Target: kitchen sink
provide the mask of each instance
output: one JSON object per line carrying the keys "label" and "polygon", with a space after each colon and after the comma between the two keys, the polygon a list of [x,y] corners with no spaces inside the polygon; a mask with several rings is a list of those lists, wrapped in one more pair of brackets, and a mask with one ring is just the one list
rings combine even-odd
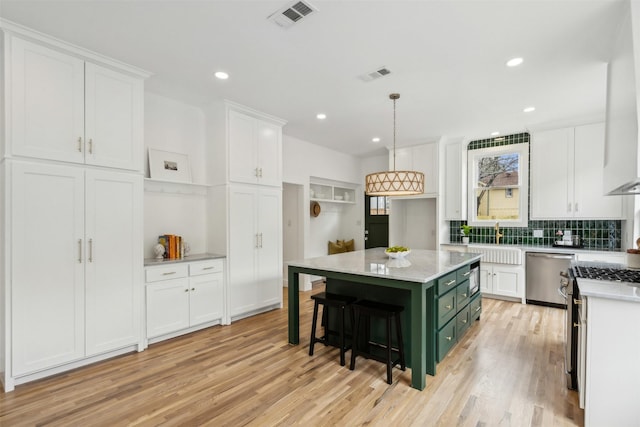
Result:
{"label": "kitchen sink", "polygon": [[467,251],[471,253],[479,253],[483,255],[481,262],[519,265],[522,265],[522,251],[520,248],[494,245],[485,245],[469,244]]}

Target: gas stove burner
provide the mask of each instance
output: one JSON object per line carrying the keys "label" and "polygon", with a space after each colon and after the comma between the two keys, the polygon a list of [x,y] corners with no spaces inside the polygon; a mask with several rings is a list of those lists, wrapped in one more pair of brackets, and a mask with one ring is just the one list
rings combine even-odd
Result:
{"label": "gas stove burner", "polygon": [[640,283],[640,270],[633,270],[618,268],[584,267],[586,266],[575,266],[573,268],[575,277],[596,280],[600,280],[616,282]]}

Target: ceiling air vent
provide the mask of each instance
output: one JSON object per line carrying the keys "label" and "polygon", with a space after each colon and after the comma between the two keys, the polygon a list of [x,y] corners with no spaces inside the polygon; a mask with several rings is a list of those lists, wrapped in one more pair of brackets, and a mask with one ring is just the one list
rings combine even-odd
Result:
{"label": "ceiling air vent", "polygon": [[365,82],[369,82],[376,79],[383,77],[391,73],[392,72],[385,67],[380,67],[380,68],[372,72],[366,73],[362,75],[359,75],[358,78]]}
{"label": "ceiling air vent", "polygon": [[272,14],[267,18],[281,27],[286,29],[290,27],[304,18],[317,10],[314,6],[307,2],[302,1],[298,1],[283,8]]}

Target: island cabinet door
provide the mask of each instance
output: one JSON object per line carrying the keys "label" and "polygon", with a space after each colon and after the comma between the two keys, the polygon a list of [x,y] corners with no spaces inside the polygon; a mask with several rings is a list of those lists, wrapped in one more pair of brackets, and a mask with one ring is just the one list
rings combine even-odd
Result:
{"label": "island cabinet door", "polygon": [[441,328],[450,320],[456,315],[456,304],[457,294],[455,289],[446,294],[442,295],[438,298],[438,328]]}
{"label": "island cabinet door", "polygon": [[457,336],[456,331],[457,323],[455,318],[448,323],[439,331],[437,335],[438,347],[437,354],[438,352],[438,361],[442,360],[457,341]]}

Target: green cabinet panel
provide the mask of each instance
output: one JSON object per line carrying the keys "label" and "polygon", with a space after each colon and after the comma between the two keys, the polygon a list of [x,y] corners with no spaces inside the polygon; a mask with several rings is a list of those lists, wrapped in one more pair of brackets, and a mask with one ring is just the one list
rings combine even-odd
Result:
{"label": "green cabinet panel", "polygon": [[457,305],[458,309],[460,309],[467,305],[469,301],[469,281],[465,280],[458,285],[456,289],[457,295]]}
{"label": "green cabinet panel", "polygon": [[438,361],[441,361],[455,344],[457,341],[456,332],[456,328],[457,324],[456,319],[453,319],[448,323],[439,331],[437,335],[438,349]]}
{"label": "green cabinet panel", "polygon": [[462,283],[463,281],[468,279],[471,273],[470,270],[470,265],[466,265],[457,270],[456,273],[457,283]]}
{"label": "green cabinet panel", "polygon": [[442,295],[455,288],[458,282],[457,279],[457,273],[458,272],[454,271],[438,279],[438,295]]}
{"label": "green cabinet panel", "polygon": [[470,303],[469,302],[470,318],[471,322],[475,321],[475,320],[479,319],[481,312],[481,298],[480,293],[477,293],[472,299]]}
{"label": "green cabinet panel", "polygon": [[456,301],[457,293],[454,288],[452,291],[444,295],[441,295],[438,299],[438,323],[437,327],[440,328],[442,327],[450,320],[456,315],[457,311]]}
{"label": "green cabinet panel", "polygon": [[470,306],[466,305],[462,310],[460,310],[456,316],[457,328],[457,337],[460,339],[469,327],[471,323],[470,316]]}

